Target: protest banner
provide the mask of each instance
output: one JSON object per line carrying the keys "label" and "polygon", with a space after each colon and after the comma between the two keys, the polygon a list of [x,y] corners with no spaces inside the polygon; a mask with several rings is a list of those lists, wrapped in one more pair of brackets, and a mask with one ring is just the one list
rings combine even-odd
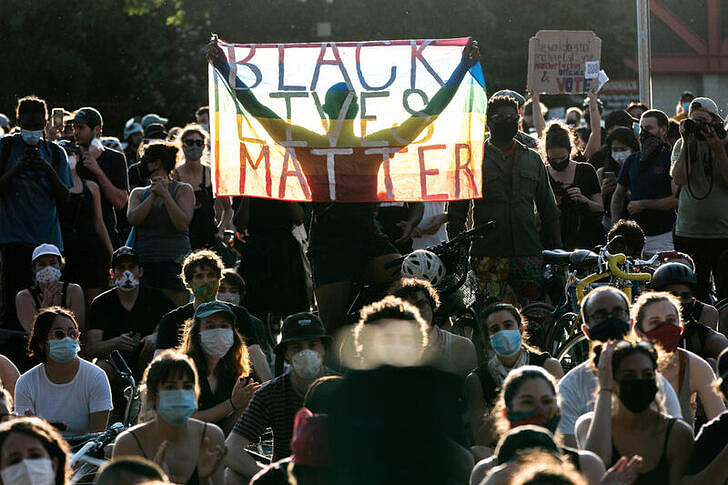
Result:
{"label": "protest banner", "polygon": [[529,53],[527,83],[528,91],[535,93],[555,94],[566,93],[584,93],[590,90],[591,86],[598,83],[598,76],[601,47],[601,41],[592,31],[562,31],[540,30],[529,40]]}
{"label": "protest banner", "polygon": [[482,197],[482,160],[487,100],[481,66],[461,56],[469,38],[454,39],[288,44],[234,44],[216,40],[225,57],[209,66],[209,83],[213,180],[217,196],[250,196],[285,200],[354,202],[455,200]]}

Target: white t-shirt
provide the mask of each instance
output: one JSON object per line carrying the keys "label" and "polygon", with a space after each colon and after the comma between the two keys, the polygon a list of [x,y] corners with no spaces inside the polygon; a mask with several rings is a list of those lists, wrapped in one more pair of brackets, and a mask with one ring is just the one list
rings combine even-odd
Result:
{"label": "white t-shirt", "polygon": [[[412,245],[414,250],[421,249],[426,249],[429,247],[437,245],[448,240],[446,224],[443,224],[435,234],[423,234],[422,236],[413,238],[413,243]],[[445,202],[434,201],[430,202],[424,202],[424,212],[421,221],[417,227],[423,229],[430,225],[434,217],[445,212]]]}
{"label": "white t-shirt", "polygon": [[[593,411],[595,403],[595,393],[599,382],[596,373],[592,371],[591,361],[586,361],[568,372],[558,383],[558,398],[562,416],[558,428],[558,432],[565,435],[574,435],[575,426],[576,422],[581,415]],[[668,415],[678,418],[682,418],[681,408],[676,394],[672,386],[662,375],[658,373],[658,395],[662,398]]]}
{"label": "white t-shirt", "polygon": [[113,409],[111,391],[108,379],[104,371],[95,365],[79,357],[80,365],[74,378],[66,384],[55,384],[48,379],[44,364],[39,364],[20,376],[17,381],[15,391],[15,413],[22,416],[28,411],[51,422],[64,422],[68,428],[62,433],[64,436],[89,433],[89,414]]}

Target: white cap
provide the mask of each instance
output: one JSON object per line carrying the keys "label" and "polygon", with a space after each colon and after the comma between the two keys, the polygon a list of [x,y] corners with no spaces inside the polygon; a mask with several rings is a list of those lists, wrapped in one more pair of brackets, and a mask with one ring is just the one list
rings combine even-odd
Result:
{"label": "white cap", "polygon": [[58,256],[60,258],[62,257],[59,249],[55,245],[44,243],[35,248],[32,254],[32,261],[35,261],[39,256],[46,255],[50,254]]}

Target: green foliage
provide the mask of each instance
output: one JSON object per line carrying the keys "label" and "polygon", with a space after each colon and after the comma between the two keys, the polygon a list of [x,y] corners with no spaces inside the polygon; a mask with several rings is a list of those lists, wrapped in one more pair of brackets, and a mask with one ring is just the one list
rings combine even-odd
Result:
{"label": "green foliage", "polygon": [[[509,88],[525,91],[528,39],[540,29],[593,30],[602,40],[602,64],[612,79],[636,77],[624,65],[624,58],[636,58],[634,0],[612,0],[605,2],[586,0],[332,0],[201,0],[77,0],[70,4],[49,0],[1,0],[0,23],[4,67],[0,80],[0,110],[10,114],[18,97],[33,93],[45,98],[51,107],[62,106],[70,110],[86,105],[98,106],[105,118],[107,133],[119,134],[127,117],[152,111],[170,117],[174,125],[189,122],[196,107],[207,103],[207,67],[203,53],[212,30],[223,39],[241,43],[460,37],[469,35],[480,41],[488,92]],[[327,40],[316,37],[317,22],[331,21],[332,35]]]}

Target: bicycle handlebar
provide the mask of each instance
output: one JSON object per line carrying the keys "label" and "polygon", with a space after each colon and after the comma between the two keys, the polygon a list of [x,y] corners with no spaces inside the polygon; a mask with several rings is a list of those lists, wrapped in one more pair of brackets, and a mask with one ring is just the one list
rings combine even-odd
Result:
{"label": "bicycle handlebar", "polygon": [[606,252],[607,263],[610,271],[619,278],[630,281],[640,281],[645,282],[650,281],[652,277],[649,273],[628,273],[621,270],[618,266],[618,264],[622,264],[627,260],[626,255],[619,253],[621,254],[612,255]]}

